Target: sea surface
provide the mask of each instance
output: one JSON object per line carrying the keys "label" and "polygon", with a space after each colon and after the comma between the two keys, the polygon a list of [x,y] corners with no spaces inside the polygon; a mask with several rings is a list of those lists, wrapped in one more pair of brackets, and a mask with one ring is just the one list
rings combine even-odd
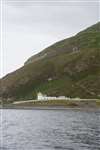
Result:
{"label": "sea surface", "polygon": [[0,113],[0,118],[1,116],[0,125],[0,150],[100,150],[100,110],[80,110],[76,109],[56,110],[26,110],[6,109],[2,110],[1,108]]}

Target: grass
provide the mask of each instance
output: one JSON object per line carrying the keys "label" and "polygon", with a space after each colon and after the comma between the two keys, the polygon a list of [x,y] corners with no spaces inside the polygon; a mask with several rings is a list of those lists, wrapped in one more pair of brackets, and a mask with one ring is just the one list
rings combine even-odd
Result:
{"label": "grass", "polygon": [[23,108],[26,107],[35,107],[50,106],[57,106],[61,107],[59,106],[70,107],[83,107],[81,108],[88,107],[95,107],[100,106],[100,101],[98,100],[72,100],[74,99],[69,100],[65,100],[61,99],[63,100],[54,100],[40,101],[37,100],[29,102],[27,101],[28,102],[13,104],[12,106],[18,107],[16,106],[22,106]]}
{"label": "grass", "polygon": [[100,107],[100,99],[96,101],[96,105]]}
{"label": "grass", "polygon": [[[41,59],[32,63],[30,63],[26,65],[14,72],[10,74],[9,74],[1,80],[0,81],[1,85],[0,86],[0,97],[2,97],[6,99],[10,97],[12,99],[17,100],[32,99],[36,98],[36,95],[38,91],[40,91],[48,95],[55,96],[63,95],[71,97],[90,98],[98,98],[98,95],[100,95],[100,48],[99,50],[100,42],[100,38],[99,29],[100,23],[97,24],[79,33],[73,37],[60,41],[49,47],[37,55],[32,57],[33,58],[33,62],[35,58],[38,58],[46,53],[47,55],[45,58]],[[79,51],[75,53],[73,53],[73,48],[74,48],[77,47]],[[48,81],[48,78],[52,78],[52,81]],[[95,94],[90,94],[93,93]]]}

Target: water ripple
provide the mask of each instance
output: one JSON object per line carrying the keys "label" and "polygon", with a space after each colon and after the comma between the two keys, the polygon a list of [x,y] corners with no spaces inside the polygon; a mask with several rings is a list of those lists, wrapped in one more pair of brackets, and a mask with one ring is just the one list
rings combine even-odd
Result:
{"label": "water ripple", "polygon": [[69,109],[65,111],[54,110],[50,111],[51,110],[3,110],[2,123],[3,126],[2,130],[2,147],[0,147],[0,150],[54,150],[58,149],[59,150],[100,150],[100,111],[95,110],[93,111],[89,111],[73,110]]}

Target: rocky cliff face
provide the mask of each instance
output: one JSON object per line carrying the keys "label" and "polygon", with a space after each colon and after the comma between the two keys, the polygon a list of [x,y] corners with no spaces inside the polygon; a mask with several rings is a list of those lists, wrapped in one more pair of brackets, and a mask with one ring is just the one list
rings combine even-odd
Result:
{"label": "rocky cliff face", "polygon": [[[31,99],[36,97],[36,93],[39,91],[46,93],[48,95],[53,95],[57,96],[62,95],[73,97],[92,98],[100,97],[100,22],[79,33],[77,35],[67,39],[62,40],[47,48],[38,54],[29,58],[29,60],[25,62],[25,65],[21,68],[14,72],[10,74],[9,74],[0,80],[0,97],[2,97],[6,99],[8,98],[19,99]],[[48,80],[51,79],[53,80]]]}

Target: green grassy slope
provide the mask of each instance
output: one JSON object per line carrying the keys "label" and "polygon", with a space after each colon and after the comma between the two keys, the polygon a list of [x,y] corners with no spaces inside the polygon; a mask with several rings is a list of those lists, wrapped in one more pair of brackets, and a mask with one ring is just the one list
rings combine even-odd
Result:
{"label": "green grassy slope", "polygon": [[49,95],[65,95],[71,97],[91,98],[95,98],[100,97],[100,23],[98,23],[94,25],[83,31],[79,33],[75,36],[56,43],[43,51],[40,53],[32,57],[27,61],[23,67],[16,71],[4,77],[0,82],[0,96],[7,99],[7,98],[20,99],[29,99],[36,98],[36,93],[39,91]]}

